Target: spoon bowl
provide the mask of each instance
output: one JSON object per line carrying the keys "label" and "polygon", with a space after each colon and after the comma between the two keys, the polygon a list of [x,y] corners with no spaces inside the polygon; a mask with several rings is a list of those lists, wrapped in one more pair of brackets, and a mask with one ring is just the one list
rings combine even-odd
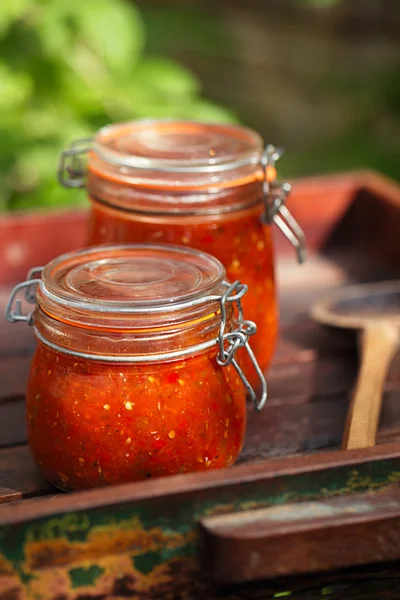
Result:
{"label": "spoon bowl", "polygon": [[327,298],[313,305],[310,310],[311,317],[321,324],[337,327],[358,330],[361,350],[361,365],[357,380],[356,387],[348,413],[342,443],[344,450],[374,446],[380,415],[384,384],[390,364],[399,348],[400,340],[400,281],[388,281],[379,283],[356,285],[342,288]]}

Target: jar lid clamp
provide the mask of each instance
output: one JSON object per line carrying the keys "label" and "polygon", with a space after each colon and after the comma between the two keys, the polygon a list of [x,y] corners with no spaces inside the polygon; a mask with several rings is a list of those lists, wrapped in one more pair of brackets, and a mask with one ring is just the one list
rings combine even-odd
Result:
{"label": "jar lid clamp", "polygon": [[285,204],[288,197],[291,191],[291,185],[286,182],[281,182],[276,179],[276,163],[284,153],[283,148],[276,148],[274,145],[268,144],[265,149],[261,159],[265,174],[263,186],[265,207],[264,218],[265,222],[269,224],[275,223],[296,249],[297,257],[299,263],[303,263],[306,258],[305,236],[303,231],[288,209]]}

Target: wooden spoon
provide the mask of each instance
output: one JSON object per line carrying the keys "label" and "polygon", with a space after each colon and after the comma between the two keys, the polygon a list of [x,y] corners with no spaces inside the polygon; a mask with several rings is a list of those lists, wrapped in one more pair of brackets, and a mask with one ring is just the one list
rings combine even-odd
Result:
{"label": "wooden spoon", "polygon": [[384,384],[390,364],[400,346],[400,280],[373,284],[356,285],[343,288],[328,298],[312,306],[310,313],[315,320],[323,324],[344,328],[358,329],[359,333],[359,341],[361,349],[361,364],[354,393],[347,416],[345,429],[342,442],[342,449],[364,448],[374,446],[380,415]]}

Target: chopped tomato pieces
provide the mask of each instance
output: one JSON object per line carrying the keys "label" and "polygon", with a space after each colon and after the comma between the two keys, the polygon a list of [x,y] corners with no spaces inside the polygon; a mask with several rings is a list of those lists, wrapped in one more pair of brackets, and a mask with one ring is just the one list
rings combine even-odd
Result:
{"label": "chopped tomato pieces", "polygon": [[[186,359],[184,364],[167,362],[150,365],[98,363],[61,354],[38,343],[31,371],[27,400],[29,441],[32,452],[45,477],[59,488],[66,490],[83,489],[185,472],[218,468],[232,465],[239,453],[244,439],[246,410],[245,389],[233,366],[221,367],[216,362],[216,347]],[[207,382],[199,393],[198,381]]]}

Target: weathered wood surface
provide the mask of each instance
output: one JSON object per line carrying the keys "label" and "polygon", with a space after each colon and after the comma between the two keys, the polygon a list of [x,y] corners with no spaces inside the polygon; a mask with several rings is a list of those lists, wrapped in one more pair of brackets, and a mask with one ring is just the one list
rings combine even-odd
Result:
{"label": "weathered wood surface", "polygon": [[[171,598],[272,598],[273,593],[288,589],[281,579],[269,584],[236,587],[234,592],[219,589],[202,578],[196,562],[190,557],[197,545],[193,518],[212,512],[229,512],[234,507],[262,507],[277,503],[321,498],[321,489],[327,498],[348,493],[390,489],[400,478],[400,446],[389,442],[400,442],[400,362],[394,362],[387,383],[377,449],[356,453],[338,452],[350,393],[357,371],[357,354],[354,335],[320,327],[307,318],[308,303],[344,281],[348,275],[338,264],[342,261],[316,257],[310,261],[306,279],[307,291],[301,291],[300,282],[291,276],[292,266],[285,259],[279,268],[282,302],[282,323],[281,338],[273,365],[269,374],[270,398],[266,411],[256,416],[250,409],[247,439],[239,464],[222,477],[217,473],[154,482],[103,491],[69,495],[56,494],[40,477],[24,444],[25,438],[23,393],[31,355],[34,345],[31,329],[26,325],[12,326],[3,322],[0,328],[0,369],[2,385],[0,396],[0,516],[6,553],[18,571],[11,577],[0,576],[0,591],[21,590],[18,573],[27,571],[37,579],[25,589],[40,594],[49,585],[55,590],[51,598],[110,598],[119,597],[161,598],[169,594]],[[290,579],[290,588],[307,598],[318,598],[321,589],[339,582],[347,594],[365,594],[363,582],[347,581],[347,573],[321,577],[317,582]],[[385,526],[373,528],[367,518],[355,525],[353,538],[345,521],[339,519],[343,529],[335,529],[337,544],[348,535],[351,541],[363,534],[384,540]],[[396,558],[398,545],[384,542],[382,550],[360,556],[360,562]],[[142,533],[152,530],[152,543],[140,541],[123,539],[127,523]],[[294,542],[303,554],[308,544],[317,543],[301,522]],[[19,557],[10,540],[14,530],[13,522],[23,534],[25,559]],[[353,553],[344,554],[344,562],[334,562],[328,547],[325,568],[358,563]],[[90,542],[97,527],[103,527],[107,539],[114,539],[109,547],[99,550],[102,542]],[[165,539],[154,541],[154,527],[159,531],[170,528],[180,536],[179,542]],[[378,500],[373,495],[370,500],[349,500],[350,511],[361,511],[362,502],[384,503],[386,496]],[[361,279],[379,278],[380,267],[363,272],[363,260],[359,270]],[[282,570],[273,564],[268,572],[264,568],[253,574],[257,579],[271,574],[282,575]],[[296,555],[292,553],[286,562],[287,574],[298,573]],[[304,559],[304,570],[319,570],[311,551]],[[284,527],[282,536],[267,547],[274,553],[285,547]],[[215,545],[209,543],[206,552],[208,557],[215,556]],[[224,570],[214,568],[214,575],[227,581]],[[126,575],[112,578],[115,565]],[[380,588],[394,586],[394,580],[390,577]],[[179,553],[186,555],[190,546],[189,557],[178,561]],[[142,559],[146,564],[142,571],[137,567]],[[5,353],[3,344],[9,343],[11,350]],[[146,585],[150,591],[137,594]],[[143,514],[144,503],[151,512]],[[77,582],[77,590],[71,586],[71,580]],[[160,566],[150,568],[153,560]],[[241,570],[236,568],[237,582]],[[167,549],[171,542],[175,550]]]}
{"label": "weathered wood surface", "polygon": [[[349,498],[347,519],[340,520],[341,536],[348,544],[353,543],[356,554],[360,555],[357,546],[361,538],[371,532],[368,518],[363,520],[354,537],[346,536],[350,525],[355,526],[367,502],[375,509],[378,503],[384,504],[391,486],[399,487],[400,467],[398,444],[383,446],[373,453],[354,451],[294,458],[282,468],[282,460],[273,460],[267,464],[241,465],[227,472],[223,486],[217,473],[168,478],[161,487],[153,482],[111,488],[107,493],[89,492],[14,503],[0,511],[0,547],[3,553],[0,575],[0,598],[40,598],[86,600],[90,598],[112,599],[122,597],[149,599],[210,600],[271,599],[275,593],[291,590],[294,597],[317,598],[332,585],[337,598],[383,598],[362,584],[361,577],[380,580],[379,592],[394,587],[393,575],[384,580],[382,573],[369,566],[359,573],[349,572],[324,573],[318,577],[297,579],[292,577],[228,589],[217,586],[200,570],[196,555],[198,544],[195,522],[204,517],[231,512],[235,509],[263,509],[278,503],[308,501],[323,497],[327,500],[356,492],[363,494]],[[398,542],[389,536],[373,540],[369,557],[381,561],[388,557],[389,550],[398,551]],[[276,532],[282,543],[288,530],[289,517]],[[311,549],[308,558],[312,572],[321,567]],[[299,572],[293,565],[293,558],[285,561],[286,573]],[[307,552],[306,540],[299,538],[298,549]],[[297,505],[288,508],[289,515],[299,516]],[[279,551],[279,545],[273,544],[268,551],[273,553]],[[376,551],[374,542],[380,542],[380,553]],[[355,562],[349,545],[347,555]],[[398,567],[395,562],[391,567],[392,571]]]}
{"label": "weathered wood surface", "polygon": [[[213,578],[226,583],[238,583],[251,580],[310,572],[310,561],[315,571],[332,569],[371,562],[383,562],[399,559],[400,513],[400,493],[397,489],[387,493],[380,493],[373,496],[344,496],[337,498],[304,502],[241,512],[240,519],[235,512],[207,517],[200,521],[204,568]],[[363,543],[355,543],[358,538]]]}
{"label": "weathered wood surface", "polygon": [[[278,268],[281,299],[281,334],[275,358],[268,376],[270,395],[266,411],[256,416],[250,409],[247,439],[238,465],[226,471],[183,476],[72,495],[57,494],[39,475],[27,450],[24,420],[24,392],[34,341],[29,326],[0,323],[0,600],[26,599],[81,600],[129,597],[140,599],[231,600],[272,598],[273,594],[293,590],[293,597],[320,598],[321,594],[339,598],[381,598],[385,590],[395,598],[400,586],[395,576],[399,563],[346,571],[323,572],[310,578],[309,573],[355,564],[400,558],[400,544],[380,522],[375,530],[363,509],[368,503],[375,515],[392,500],[400,479],[400,359],[394,361],[386,385],[377,447],[363,451],[339,452],[349,395],[355,382],[358,361],[355,337],[347,332],[325,329],[315,324],[306,316],[310,302],[348,281],[373,281],[399,276],[398,222],[399,197],[378,178],[378,186],[365,197],[360,191],[359,174],[335,183],[341,189],[334,212],[325,220],[321,192],[316,189],[306,230],[311,237],[311,258],[306,267],[296,267],[286,246]],[[312,552],[315,528],[297,517],[296,547],[301,548],[303,577],[288,576],[299,571],[295,552],[286,558],[284,580],[277,559],[275,568],[255,570],[250,577],[276,577],[273,581],[219,588],[205,578],[197,560],[199,540],[197,526],[198,520],[234,511],[268,510],[269,506],[286,504],[290,513],[297,515],[294,503],[326,500],[333,503],[344,494],[347,504],[347,518],[339,517],[335,535],[350,548],[337,563],[327,546],[325,559],[317,563]],[[292,528],[286,523],[275,527],[273,543],[267,548],[276,558]],[[364,554],[355,547],[364,535],[371,541]],[[206,555],[215,557],[216,547],[206,541]],[[213,578],[226,582],[230,579],[215,568]],[[0,289],[0,305],[4,306],[9,288]],[[243,580],[243,571],[236,567],[236,581]],[[385,217],[373,217],[379,204]],[[6,268],[3,281],[10,283],[10,269]],[[358,217],[357,236],[350,234]],[[310,181],[303,191],[311,195]],[[238,513],[235,526],[242,524]],[[63,237],[61,244],[72,243]],[[383,545],[375,549],[380,538]]]}

